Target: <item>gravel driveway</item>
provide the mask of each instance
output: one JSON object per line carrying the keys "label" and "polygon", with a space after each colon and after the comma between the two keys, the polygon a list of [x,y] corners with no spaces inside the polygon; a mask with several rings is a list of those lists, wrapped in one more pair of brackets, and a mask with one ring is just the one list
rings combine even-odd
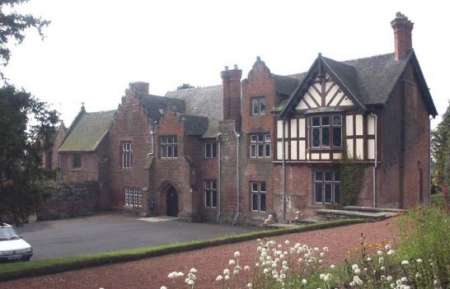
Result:
{"label": "gravel driveway", "polygon": [[47,221],[28,224],[18,229],[20,235],[33,246],[34,253],[33,260],[40,259],[88,254],[121,249],[158,245],[167,243],[182,242],[195,240],[208,239],[221,236],[247,232],[256,228],[199,223],[188,223],[174,220],[157,222],[141,221],[137,217],[114,214],[106,214],[89,217],[52,221]]}
{"label": "gravel driveway", "polygon": [[[198,271],[198,283],[195,289],[218,288],[217,284],[213,287],[215,277],[226,267],[229,259],[237,249],[241,252],[240,264],[253,266],[256,255],[256,240],[239,243],[168,255],[119,264],[85,269],[76,271],[0,283],[0,289],[63,289],[67,288],[74,289],[159,289],[161,285],[167,285],[169,289],[180,288],[187,288],[178,283],[176,287],[170,284],[167,278],[167,274],[172,271],[185,271],[194,266]],[[360,234],[364,233],[368,242],[379,242],[395,240],[397,228],[393,219],[390,219],[375,223],[368,223],[286,235],[272,239],[281,240],[289,239],[293,242],[299,242],[321,247],[329,246],[329,257],[325,259],[328,264],[332,263],[336,264],[343,261],[348,250],[358,247],[360,240]]]}

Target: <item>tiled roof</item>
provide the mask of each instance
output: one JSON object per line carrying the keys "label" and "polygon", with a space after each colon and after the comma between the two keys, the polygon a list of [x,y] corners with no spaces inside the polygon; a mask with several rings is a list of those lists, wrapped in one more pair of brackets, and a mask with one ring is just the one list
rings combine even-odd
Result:
{"label": "tiled roof", "polygon": [[[425,96],[428,107],[431,114],[435,113],[435,108],[428,90],[426,86],[415,56],[414,52],[410,52],[410,56],[402,60],[396,60],[393,53],[346,61],[336,61],[332,59],[320,56],[314,62],[320,61],[333,73],[348,90],[360,105],[360,106],[381,104],[382,105],[386,103],[396,83],[406,67],[411,61],[419,72],[419,79],[422,79],[422,91]],[[285,77],[275,76],[275,82],[277,86],[277,91],[282,95],[290,95],[302,84],[304,79],[308,76],[309,71],[302,73]],[[278,106],[278,110],[282,109],[285,105],[289,105],[289,101],[284,101]],[[294,84],[297,79],[298,85],[294,87]]]}
{"label": "tiled roof", "polygon": [[222,85],[214,85],[216,86],[201,87],[182,89],[167,92],[166,97],[174,98],[184,100],[186,105],[186,113],[190,115],[195,115],[204,116],[210,118],[222,120],[223,118],[223,92]]}
{"label": "tiled roof", "polygon": [[63,143],[58,150],[61,152],[88,152],[95,151],[97,147],[107,133],[112,123],[115,112],[115,110],[111,111],[106,111],[89,113],[82,111],[80,113],[72,124]]}
{"label": "tiled roof", "polygon": [[185,113],[185,103],[183,100],[174,98],[160,96],[152,95],[146,94],[148,95],[140,95],[139,98],[144,108],[148,115],[148,117],[155,121],[158,121],[163,113],[168,110],[181,113]]}

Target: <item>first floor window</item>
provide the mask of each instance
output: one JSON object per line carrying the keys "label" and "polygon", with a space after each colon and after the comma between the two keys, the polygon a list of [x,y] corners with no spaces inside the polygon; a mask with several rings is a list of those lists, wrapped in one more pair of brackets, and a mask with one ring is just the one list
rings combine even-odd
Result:
{"label": "first floor window", "polygon": [[169,136],[161,136],[160,139],[160,157],[163,158],[175,158],[178,156],[177,143],[177,138],[174,134]]}
{"label": "first floor window", "polygon": [[214,141],[214,143],[205,143],[205,159],[211,159],[216,158],[217,150],[217,145]]}
{"label": "first floor window", "polygon": [[251,99],[251,113],[254,117],[255,116],[265,115],[266,111],[266,104],[265,97],[255,97]]}
{"label": "first floor window", "polygon": [[125,190],[125,207],[132,208],[142,208],[143,206],[143,195],[142,190],[136,187],[126,187]]}
{"label": "first floor window", "polygon": [[250,183],[251,193],[251,206],[253,211],[258,211],[262,212],[266,211],[266,183],[264,182],[252,182]]}
{"label": "first floor window", "polygon": [[209,180],[204,182],[204,187],[205,203],[205,207],[210,208],[216,208],[217,204],[217,189],[216,180]]}
{"label": "first floor window", "polygon": [[270,158],[271,156],[271,135],[268,133],[260,133],[258,134],[250,134],[250,158]]}
{"label": "first floor window", "polygon": [[82,164],[81,158],[81,154],[77,153],[72,155],[72,168],[81,168]]}
{"label": "first floor window", "polygon": [[342,119],[341,115],[323,115],[321,116],[315,116],[311,117],[311,148],[319,148],[342,147]]}
{"label": "first floor window", "polygon": [[314,194],[315,202],[320,203],[339,203],[341,200],[340,175],[338,170],[315,170],[314,175]]}
{"label": "first floor window", "polygon": [[132,146],[130,142],[125,142],[121,143],[121,167],[124,168],[131,168],[132,166]]}

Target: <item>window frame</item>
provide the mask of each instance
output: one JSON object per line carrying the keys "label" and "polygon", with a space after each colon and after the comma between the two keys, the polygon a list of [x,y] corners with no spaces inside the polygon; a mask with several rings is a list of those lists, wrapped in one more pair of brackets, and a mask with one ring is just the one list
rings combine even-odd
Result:
{"label": "window frame", "polygon": [[[261,213],[265,213],[267,210],[267,183],[264,181],[251,181],[249,185],[250,185],[250,210],[253,212]],[[255,210],[254,203],[254,198],[256,198],[256,203],[257,207]],[[263,207],[262,205],[263,201],[264,200],[264,205]],[[263,195],[264,199],[262,198]]]}
{"label": "window frame", "polygon": [[272,138],[270,133],[253,133],[249,134],[249,158],[252,159],[271,159],[272,155]]}
{"label": "window frame", "polygon": [[[216,209],[218,201],[217,196],[217,182],[214,178],[210,180],[204,180],[203,184],[204,198],[204,207],[207,208],[212,209]],[[208,200],[208,196],[209,198],[209,203]]]}
{"label": "window frame", "polygon": [[72,156],[71,168],[74,169],[81,169],[82,167],[82,158],[81,153],[73,153]]}
{"label": "window frame", "polygon": [[[266,98],[263,96],[259,96],[255,97],[251,97],[250,102],[250,115],[253,116],[262,116],[267,114],[267,107]],[[256,112],[255,110],[256,107]]]}
{"label": "window frame", "polygon": [[[177,135],[161,135],[159,138],[159,153],[160,159],[176,159],[178,156],[178,144]],[[171,152],[170,154],[168,153]]]}
{"label": "window frame", "polygon": [[121,159],[121,168],[124,169],[129,169],[133,167],[133,153],[132,142],[130,141],[124,141],[120,143]]}
{"label": "window frame", "polygon": [[143,208],[144,201],[143,198],[143,190],[137,187],[130,187],[126,186],[128,187],[124,187],[124,207],[132,209],[136,209]]}
{"label": "window frame", "polygon": [[[341,183],[340,172],[335,169],[314,169],[313,172],[313,202],[316,204],[338,204],[342,202],[342,196]],[[317,201],[317,184],[321,184],[321,201]],[[331,185],[331,192],[330,201],[327,201],[326,190],[327,185]],[[337,201],[336,197],[336,187],[340,188],[339,189],[339,196]],[[331,174],[331,179],[327,180],[326,176],[327,172]],[[322,177],[318,181],[317,177],[317,173],[321,173]]]}
{"label": "window frame", "polygon": [[[217,156],[217,142],[208,142],[204,143],[204,159],[215,159]],[[208,147],[210,147],[209,150],[210,153],[208,155]]]}
{"label": "window frame", "polygon": [[[310,130],[309,134],[310,140],[309,145],[310,149],[315,150],[343,149],[343,133],[344,123],[343,125],[344,118],[342,114],[332,113],[334,114],[325,114],[313,115],[309,117],[309,124]],[[335,133],[335,128],[339,128],[340,134],[340,144],[336,146],[334,137]],[[319,132],[319,144],[317,147],[315,144],[315,138],[314,134],[317,129]],[[327,131],[328,137],[328,144],[324,144],[324,131]],[[328,124],[324,124],[323,119],[328,117]],[[315,119],[319,119],[319,124],[315,126]],[[339,121],[335,122],[335,117],[338,117]]]}

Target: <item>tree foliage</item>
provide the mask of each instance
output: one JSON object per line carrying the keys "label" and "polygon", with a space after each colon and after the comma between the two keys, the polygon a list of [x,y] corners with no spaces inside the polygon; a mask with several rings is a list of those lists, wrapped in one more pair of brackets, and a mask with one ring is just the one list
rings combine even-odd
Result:
{"label": "tree foliage", "polygon": [[26,31],[31,28],[36,29],[41,36],[43,36],[43,31],[41,30],[51,22],[29,14],[22,14],[14,10],[19,5],[29,1],[30,0],[0,0],[0,62],[2,65],[6,65],[10,58],[10,47],[7,45],[12,41],[20,43],[24,40]]}
{"label": "tree foliage", "polygon": [[[41,158],[43,151],[50,143],[50,139],[55,131],[55,126],[58,121],[57,112],[49,110],[46,104],[33,97],[26,91],[17,89],[11,85],[5,84],[0,90],[0,217],[18,223],[26,221],[28,217],[39,205],[47,185],[47,181],[52,173],[42,168],[41,163]],[[27,30],[35,28],[42,37],[42,28],[50,22],[28,14],[22,14],[16,11],[15,7],[29,0],[0,0],[0,66],[6,66],[10,58],[10,43],[20,43],[24,40]],[[3,79],[3,74],[1,70],[0,74]]]}
{"label": "tree foliage", "polygon": [[434,161],[433,176],[434,180],[437,185],[450,184],[450,102],[448,107],[442,118],[442,120],[432,133],[432,156]]}

